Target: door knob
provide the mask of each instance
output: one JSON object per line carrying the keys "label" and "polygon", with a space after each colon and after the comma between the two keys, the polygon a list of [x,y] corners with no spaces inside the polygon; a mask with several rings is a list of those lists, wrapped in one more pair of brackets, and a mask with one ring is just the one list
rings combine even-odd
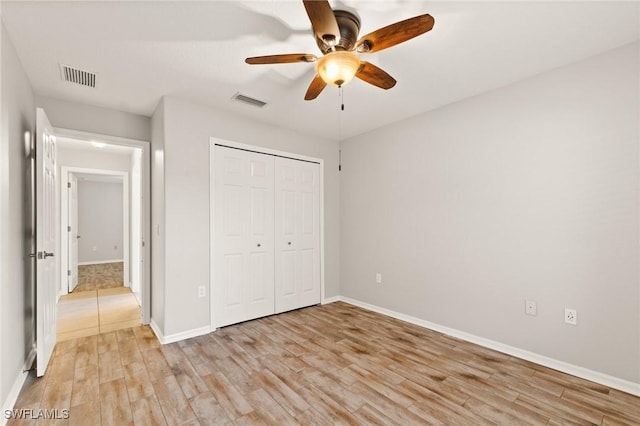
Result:
{"label": "door knob", "polygon": [[289,242],[286,244],[291,245],[292,245],[292,242]]}
{"label": "door knob", "polygon": [[82,237],[79,235],[77,235],[76,238],[79,239]]}
{"label": "door knob", "polygon": [[258,242],[257,247],[261,247],[261,244],[259,243]]}
{"label": "door knob", "polygon": [[44,258],[46,259],[48,257],[54,257],[54,253],[51,253],[44,251]]}

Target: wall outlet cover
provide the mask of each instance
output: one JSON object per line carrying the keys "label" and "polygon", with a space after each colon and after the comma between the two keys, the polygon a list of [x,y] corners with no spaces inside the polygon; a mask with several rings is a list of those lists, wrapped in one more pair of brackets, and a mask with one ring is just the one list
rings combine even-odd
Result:
{"label": "wall outlet cover", "polygon": [[577,310],[573,309],[565,308],[565,313],[564,317],[565,319],[565,323],[573,325],[577,325]]}
{"label": "wall outlet cover", "polygon": [[525,302],[525,312],[527,315],[536,316],[537,314],[537,304],[535,301],[527,300]]}

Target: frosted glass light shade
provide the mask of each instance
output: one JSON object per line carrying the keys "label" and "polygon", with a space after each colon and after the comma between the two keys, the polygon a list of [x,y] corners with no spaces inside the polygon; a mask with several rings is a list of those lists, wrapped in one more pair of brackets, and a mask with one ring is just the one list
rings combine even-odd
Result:
{"label": "frosted glass light shade", "polygon": [[319,59],[316,64],[316,68],[318,73],[324,81],[328,84],[336,86],[341,86],[353,79],[360,66],[360,60],[355,52],[345,51],[336,51],[327,54]]}

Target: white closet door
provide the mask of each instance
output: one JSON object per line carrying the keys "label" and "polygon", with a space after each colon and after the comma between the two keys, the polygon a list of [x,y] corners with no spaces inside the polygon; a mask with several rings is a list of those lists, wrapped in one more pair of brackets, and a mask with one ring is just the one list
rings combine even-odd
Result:
{"label": "white closet door", "polygon": [[214,170],[215,176],[215,260],[214,271],[215,281],[214,292],[215,326],[219,327],[273,314],[274,308],[274,160],[272,156],[216,146]]}
{"label": "white closet door", "polygon": [[275,175],[275,252],[275,311],[278,313],[320,303],[320,226],[319,221],[320,205],[319,164],[283,158],[275,158]]}

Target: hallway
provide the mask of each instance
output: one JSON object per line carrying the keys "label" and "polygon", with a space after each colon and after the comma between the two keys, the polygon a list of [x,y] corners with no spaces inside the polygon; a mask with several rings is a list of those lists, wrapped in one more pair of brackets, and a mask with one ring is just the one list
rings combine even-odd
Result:
{"label": "hallway", "polygon": [[140,316],[140,308],[134,295],[128,287],[116,287],[118,288],[97,289],[86,291],[77,291],[61,297],[57,306],[57,342],[104,333],[141,325]]}

